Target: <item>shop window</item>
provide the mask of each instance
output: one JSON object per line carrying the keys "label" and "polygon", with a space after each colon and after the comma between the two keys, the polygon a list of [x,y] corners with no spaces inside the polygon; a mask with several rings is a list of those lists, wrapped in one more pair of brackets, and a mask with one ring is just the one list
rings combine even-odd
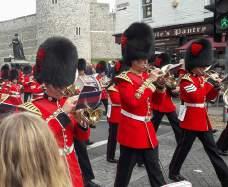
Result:
{"label": "shop window", "polygon": [[143,19],[151,18],[152,16],[152,0],[142,0],[142,5],[143,15]]}

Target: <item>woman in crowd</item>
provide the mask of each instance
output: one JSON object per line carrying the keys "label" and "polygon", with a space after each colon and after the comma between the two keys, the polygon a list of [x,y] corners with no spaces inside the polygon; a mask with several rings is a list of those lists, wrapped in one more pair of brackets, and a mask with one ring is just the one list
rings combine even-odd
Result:
{"label": "woman in crowd", "polygon": [[48,127],[42,119],[30,113],[24,112],[13,114],[3,119],[0,125],[0,166],[1,170],[0,175],[1,187],[49,187],[68,187],[72,186],[64,163],[58,152],[58,147],[53,135],[50,131]]}

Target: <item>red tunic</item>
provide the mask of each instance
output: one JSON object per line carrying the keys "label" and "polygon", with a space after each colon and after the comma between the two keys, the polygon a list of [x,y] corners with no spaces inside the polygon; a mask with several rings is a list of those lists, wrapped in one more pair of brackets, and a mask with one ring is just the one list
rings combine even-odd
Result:
{"label": "red tunic", "polygon": [[37,82],[34,80],[30,83],[30,88],[32,95],[32,100],[42,97],[44,95],[44,91],[42,85]]}
{"label": "red tunic", "polygon": [[1,87],[1,93],[6,94],[10,93],[9,92],[10,87],[11,85],[10,81],[6,80],[2,82]]}
{"label": "red tunic", "polygon": [[4,102],[4,104],[13,105],[11,106],[16,106],[22,104],[23,102],[22,103],[21,92],[22,86],[20,84],[9,82],[11,81],[9,81],[5,82],[2,86],[1,95],[0,99],[1,97],[1,102]]}
{"label": "red tunic", "polygon": [[[206,101],[214,99],[218,95],[218,91],[209,83],[205,81],[204,77],[195,76],[188,74],[187,74],[182,77],[180,84],[180,99],[184,102],[192,104],[204,104]],[[206,105],[205,107],[201,107],[187,106],[186,114],[185,115],[184,119],[180,124],[181,128],[182,128],[195,131],[207,131],[212,128],[208,117],[207,112]]]}
{"label": "red tunic", "polygon": [[[77,130],[77,133],[81,133],[81,137],[85,139],[89,137],[87,131],[81,129],[75,120],[70,120],[69,123],[65,124],[58,119],[57,117],[53,116],[60,106],[61,107],[62,107],[66,99],[65,98],[58,101],[51,101],[50,97],[48,98],[43,97],[43,98],[32,101],[31,106],[35,106],[32,112],[34,112],[42,116],[42,118],[46,120],[56,139],[59,146],[60,153],[64,158],[67,162],[67,166],[69,170],[70,175],[73,185],[73,187],[82,187],[84,186],[81,172],[76,155],[75,150],[73,149],[69,152],[65,154],[61,154],[65,148],[71,148],[74,144],[73,138],[75,134],[74,134]],[[26,109],[31,111],[31,107],[25,107]]]}
{"label": "red tunic", "polygon": [[119,124],[120,117],[121,113],[120,114],[121,108],[120,97],[118,89],[119,88],[115,85],[113,85],[109,87],[107,91],[108,93],[108,101],[109,101],[107,114],[107,118],[108,122],[110,122],[114,124]]}
{"label": "red tunic", "polygon": [[142,118],[150,116],[151,118],[151,106],[150,108],[153,92],[150,88],[146,88],[138,100],[135,95],[138,89],[142,84],[144,80],[148,78],[148,74],[144,73],[141,77],[131,72],[127,71],[122,73],[116,77],[118,81],[118,88],[120,96],[122,110],[121,111],[121,116],[118,131],[117,139],[120,144],[129,147],[138,149],[155,148],[158,144],[156,134],[151,120],[138,120],[131,117],[126,116],[126,112],[131,115],[133,115]]}
{"label": "red tunic", "polygon": [[19,105],[23,103],[21,95],[21,91],[23,87],[22,85],[15,83],[11,83],[11,85],[9,89],[9,93],[8,91],[9,95],[8,102],[11,103],[16,106],[17,105]]}
{"label": "red tunic", "polygon": [[167,90],[163,92],[161,92],[157,90],[156,90],[153,95],[152,104],[152,109],[160,112],[165,113],[173,112],[177,109],[176,108],[172,100],[172,98],[169,94]]}
{"label": "red tunic", "polygon": [[33,80],[33,76],[29,74],[27,75],[23,75],[21,79],[21,82],[24,88],[24,92],[27,93],[31,93],[32,92],[30,86],[30,85]]}

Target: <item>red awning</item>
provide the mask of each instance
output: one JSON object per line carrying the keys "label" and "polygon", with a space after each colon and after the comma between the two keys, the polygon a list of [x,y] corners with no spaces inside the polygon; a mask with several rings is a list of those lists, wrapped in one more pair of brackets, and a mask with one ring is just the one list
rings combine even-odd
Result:
{"label": "red awning", "polygon": [[[227,45],[225,42],[215,42],[213,38],[207,38],[210,42],[212,45],[213,49],[225,49]],[[175,49],[179,51],[184,51],[190,46],[193,41],[194,41],[196,40],[191,40],[189,41],[185,44],[178,48]]]}

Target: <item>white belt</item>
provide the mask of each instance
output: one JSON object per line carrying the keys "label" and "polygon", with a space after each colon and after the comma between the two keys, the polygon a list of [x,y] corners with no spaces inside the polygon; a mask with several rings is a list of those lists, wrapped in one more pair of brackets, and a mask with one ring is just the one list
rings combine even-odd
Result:
{"label": "white belt", "polygon": [[43,96],[45,94],[43,93],[32,93],[32,95],[39,96]]}
{"label": "white belt", "polygon": [[184,105],[190,107],[204,108],[205,108],[205,103],[188,103],[184,102]]}
{"label": "white belt", "polygon": [[123,114],[123,115],[128,117],[139,121],[146,122],[150,121],[151,117],[152,116],[139,116],[128,112],[122,109],[121,110],[121,114]]}
{"label": "white belt", "polygon": [[122,105],[118,104],[111,104],[111,106],[121,107],[120,106]]}
{"label": "white belt", "polygon": [[12,96],[10,97],[20,98],[22,96],[19,94],[17,95],[15,94],[9,96]]}
{"label": "white belt", "polygon": [[59,153],[61,156],[65,156],[68,155],[73,152],[74,148],[74,144],[73,143],[70,147],[66,146],[65,147],[61,149],[60,147],[59,149]]}

